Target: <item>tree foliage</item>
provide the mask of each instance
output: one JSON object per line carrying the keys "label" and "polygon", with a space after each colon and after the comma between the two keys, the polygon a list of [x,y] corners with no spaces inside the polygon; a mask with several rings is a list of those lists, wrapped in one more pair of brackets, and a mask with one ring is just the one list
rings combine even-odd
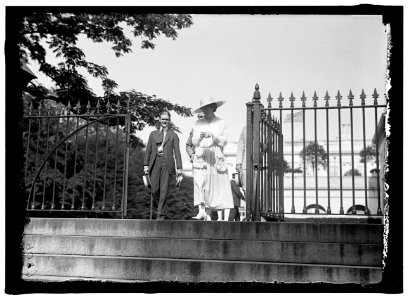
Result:
{"label": "tree foliage", "polygon": [[348,170],[347,172],[345,172],[344,176],[352,176],[352,174],[355,176],[361,176],[361,172],[360,174],[359,170],[355,169],[351,170],[353,169]]}
{"label": "tree foliage", "polygon": [[[93,94],[88,87],[86,79],[77,71],[81,68],[87,71],[87,73],[102,80],[102,84],[106,93],[112,93],[113,89],[117,86],[116,82],[108,77],[108,71],[105,66],[100,65],[87,61],[85,54],[77,45],[78,38],[81,34],[96,43],[107,42],[112,43],[112,49],[117,57],[132,51],[132,40],[125,35],[124,26],[131,29],[134,37],[141,37],[141,48],[154,49],[156,45],[151,41],[162,34],[169,38],[176,39],[178,30],[189,27],[193,24],[190,15],[180,14],[126,14],[112,13],[108,14],[68,13],[34,13],[25,17],[22,23],[18,40],[21,59],[26,62],[29,57],[40,64],[40,71],[52,79],[63,96],[90,96],[86,99],[92,98]],[[43,48],[45,44],[62,61],[57,65],[52,65],[46,59],[47,50]]]}
{"label": "tree foliage", "polygon": [[[58,216],[69,213],[71,217],[76,216],[83,217],[86,210],[88,215],[93,214],[106,218],[121,217],[120,213],[108,212],[120,209],[124,194],[124,177],[125,171],[124,156],[126,147],[125,134],[119,127],[96,122],[89,126],[81,128],[87,121],[78,117],[58,117],[65,114],[67,108],[63,107],[58,113],[59,108],[54,106],[52,101],[48,101],[44,105],[32,110],[31,116],[42,116],[49,115],[50,117],[24,119],[23,126],[24,133],[23,138],[25,149],[24,184],[27,199],[32,190],[29,204],[29,208],[37,209],[36,213],[41,213],[41,209],[46,210],[54,209],[60,211],[51,215]],[[145,189],[142,180],[144,151],[133,147],[129,152],[127,206],[128,218],[135,218],[148,219],[150,214],[150,191]],[[183,180],[181,189],[176,189],[173,176],[167,201],[168,209],[167,219],[188,219],[197,213],[193,205],[193,179],[188,177]],[[154,203],[154,212],[157,204]]]}
{"label": "tree foliage", "polygon": [[317,167],[322,166],[325,170],[326,168],[326,164],[328,156],[322,145],[318,145],[320,144],[314,142],[310,142],[309,144],[305,146],[299,154],[299,155],[304,162],[305,159],[306,164],[311,166],[313,171],[313,174],[315,174],[315,168],[316,160],[315,156],[317,156]]}
{"label": "tree foliage", "polygon": [[[84,36],[96,43],[108,42],[112,44],[112,49],[116,56],[120,56],[132,52],[132,41],[125,33],[129,28],[134,37],[141,37],[141,49],[154,49],[155,45],[152,41],[161,35],[174,39],[178,36],[177,30],[190,27],[193,23],[190,15],[182,14],[140,14],[106,13],[91,14],[85,13],[41,13],[35,12],[24,17],[19,31],[18,42],[20,58],[22,62],[35,61],[40,65],[39,71],[43,73],[55,83],[55,88],[50,95],[50,91],[42,86],[32,86],[27,89],[34,96],[33,100],[36,105],[45,98],[52,98],[73,108],[79,103],[78,113],[85,114],[88,106],[96,110],[98,103],[101,114],[107,111],[107,104],[121,104],[121,114],[128,106],[129,99],[129,109],[132,114],[131,143],[134,147],[143,146],[142,142],[133,134],[137,131],[141,130],[147,125],[154,126],[159,113],[163,109],[174,111],[181,116],[192,116],[189,108],[163,100],[154,96],[149,96],[134,90],[116,93],[117,83],[110,78],[106,67],[87,60],[85,53],[77,44],[79,36]],[[82,71],[101,80],[101,84],[104,90],[104,97],[97,97],[88,85],[86,77],[81,74]],[[61,61],[57,64],[52,64],[47,59],[47,55],[50,51]],[[118,111],[118,107],[110,107]]]}
{"label": "tree foliage", "polygon": [[361,157],[359,162],[364,163],[366,159],[366,162],[371,162],[376,156],[376,145],[374,144],[372,144],[368,146],[367,145],[366,149],[362,149],[359,153],[360,157]]}

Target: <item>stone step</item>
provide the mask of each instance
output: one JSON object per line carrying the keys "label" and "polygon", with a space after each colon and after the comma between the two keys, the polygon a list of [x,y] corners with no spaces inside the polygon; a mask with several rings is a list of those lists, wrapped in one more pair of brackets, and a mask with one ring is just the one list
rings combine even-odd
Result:
{"label": "stone step", "polygon": [[302,222],[220,222],[190,221],[186,220],[176,221],[131,220],[95,219],[32,218],[25,229],[25,234],[66,235],[88,235],[97,236],[161,238],[159,237],[175,238],[246,240],[273,241],[322,242],[338,243],[383,244],[383,225],[373,224],[320,223]]}
{"label": "stone step", "polygon": [[58,282],[63,278],[82,278],[86,280],[97,278],[109,280],[146,281],[170,281],[193,282],[290,282],[294,283],[321,282],[368,284],[380,283],[382,277],[382,268],[378,267],[345,266],[333,265],[305,264],[277,263],[209,260],[147,258],[102,256],[54,255],[30,254],[23,257],[25,261],[22,274],[24,279],[35,280],[42,277],[56,277]]}
{"label": "stone step", "polygon": [[24,240],[25,245],[29,245],[30,253],[97,256],[99,255],[112,256],[192,259],[203,260],[221,260],[244,261],[273,262],[347,265],[372,266],[381,266],[383,245],[377,244],[352,244],[313,242],[238,240],[212,240],[192,238],[188,239],[172,238],[149,238],[115,237],[73,236],[31,235],[25,235]]}

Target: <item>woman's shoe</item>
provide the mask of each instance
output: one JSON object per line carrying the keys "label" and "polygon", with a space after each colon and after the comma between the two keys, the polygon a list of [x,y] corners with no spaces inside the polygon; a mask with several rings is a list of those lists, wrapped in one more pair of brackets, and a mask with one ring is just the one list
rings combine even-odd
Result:
{"label": "woman's shoe", "polygon": [[206,214],[202,213],[198,213],[196,216],[192,217],[194,219],[201,220],[206,218]]}

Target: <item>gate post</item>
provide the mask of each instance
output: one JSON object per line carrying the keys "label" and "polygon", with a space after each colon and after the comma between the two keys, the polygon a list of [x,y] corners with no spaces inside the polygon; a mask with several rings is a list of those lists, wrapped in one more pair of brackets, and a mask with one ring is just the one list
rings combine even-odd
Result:
{"label": "gate post", "polygon": [[128,95],[127,104],[127,114],[125,118],[125,124],[126,128],[125,135],[125,141],[126,147],[125,151],[124,168],[123,193],[122,204],[122,218],[127,217],[127,210],[128,188],[128,183],[129,163],[129,159],[130,137],[130,128],[131,124],[130,105],[130,98]]}
{"label": "gate post", "polygon": [[253,158],[252,154],[253,146],[253,104],[251,101],[250,103],[246,103],[247,109],[246,133],[246,140],[245,144],[246,154],[246,178],[245,176],[246,184],[245,196],[246,198],[246,220],[252,220],[252,209],[251,211],[252,203],[253,179],[253,173],[252,168],[253,162]]}
{"label": "gate post", "polygon": [[281,220],[284,220],[284,179],[283,181],[284,171],[283,164],[284,160],[283,141],[283,137],[281,123],[279,125],[280,130],[279,135],[279,165],[280,163],[279,172],[279,215]]}
{"label": "gate post", "polygon": [[253,109],[254,113],[253,124],[253,165],[251,165],[253,174],[255,175],[253,182],[253,206],[252,204],[253,211],[254,221],[260,221],[260,185],[260,131],[261,113],[261,109],[263,105],[260,102],[260,96],[259,87],[257,83],[256,85],[253,97]]}
{"label": "gate post", "polygon": [[247,103],[247,143],[246,147],[247,159],[246,181],[247,185],[246,194],[247,203],[246,208],[246,219],[251,220],[260,221],[260,189],[259,185],[260,179],[259,180],[260,170],[260,131],[261,111],[262,105],[260,102],[260,93],[258,84],[256,84],[252,103]]}

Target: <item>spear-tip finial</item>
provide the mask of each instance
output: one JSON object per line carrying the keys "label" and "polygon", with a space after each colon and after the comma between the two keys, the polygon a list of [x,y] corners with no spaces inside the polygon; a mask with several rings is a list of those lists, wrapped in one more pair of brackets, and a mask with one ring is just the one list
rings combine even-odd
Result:
{"label": "spear-tip finial", "polygon": [[342,97],[339,90],[338,89],[337,94],[335,98],[337,99],[337,106],[341,106],[341,101]]}
{"label": "spear-tip finial", "polygon": [[364,90],[363,88],[360,96],[361,100],[361,105],[364,106],[365,105],[365,101],[366,95],[364,91]]}
{"label": "spear-tip finial", "polygon": [[99,113],[100,109],[100,100],[98,97],[96,107],[96,112]]}
{"label": "spear-tip finial", "polygon": [[116,111],[119,115],[121,108],[120,99],[119,96],[117,102],[116,107]]}
{"label": "spear-tip finial", "polygon": [[279,96],[278,98],[277,98],[279,102],[279,108],[282,108],[282,101],[285,99],[282,97],[282,93],[280,91]]}
{"label": "spear-tip finial", "polygon": [[307,99],[305,96],[305,92],[303,90],[302,95],[302,97],[300,98],[302,102],[302,107],[306,107],[305,104],[305,103]]}
{"label": "spear-tip finial", "polygon": [[291,92],[291,94],[289,98],[289,99],[291,103],[290,107],[292,107],[293,109],[294,105],[295,97],[293,96],[293,92]]}
{"label": "spear-tip finial", "polygon": [[271,108],[271,105],[272,99],[270,91],[267,98],[268,106],[268,108]]}
{"label": "spear-tip finial", "polygon": [[374,92],[372,96],[374,100],[374,105],[377,105],[378,104],[377,100],[379,96],[379,93],[378,95],[377,91],[375,87]]}
{"label": "spear-tip finial", "polygon": [[89,114],[90,112],[91,105],[90,104],[90,100],[88,100],[88,102],[86,106],[86,113]]}
{"label": "spear-tip finial", "polygon": [[329,95],[327,90],[326,93],[324,97],[325,102],[325,106],[328,107],[329,105],[330,96]]}
{"label": "spear-tip finial", "polygon": [[81,114],[80,113],[81,108],[80,101],[77,101],[77,103],[75,107],[76,111],[77,114]]}
{"label": "spear-tip finial", "polygon": [[110,113],[111,108],[111,104],[109,98],[108,98],[106,107],[107,109],[107,113]]}
{"label": "spear-tip finial", "polygon": [[350,89],[348,97],[349,101],[349,105],[352,106],[353,106],[353,103],[354,95],[353,95],[351,90]]}
{"label": "spear-tip finial", "polygon": [[318,97],[316,91],[314,91],[314,94],[312,98],[314,102],[314,107],[317,107],[317,103]]}

